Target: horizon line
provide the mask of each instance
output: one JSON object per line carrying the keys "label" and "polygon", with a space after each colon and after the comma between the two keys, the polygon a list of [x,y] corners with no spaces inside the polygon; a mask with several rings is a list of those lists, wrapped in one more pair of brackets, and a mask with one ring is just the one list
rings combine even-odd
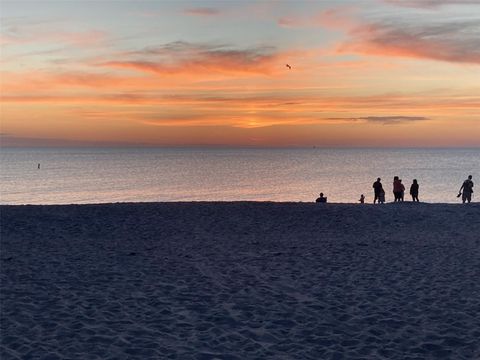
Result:
{"label": "horizon line", "polygon": [[480,149],[480,145],[475,146],[469,145],[462,146],[452,145],[418,146],[373,146],[355,145],[351,146],[339,145],[332,145],[328,146],[320,145],[244,145],[210,144],[192,144],[170,145],[133,144],[90,144],[68,145],[5,145],[0,144],[0,149],[44,149],[66,148],[79,149],[83,148],[128,149],[209,149]]}

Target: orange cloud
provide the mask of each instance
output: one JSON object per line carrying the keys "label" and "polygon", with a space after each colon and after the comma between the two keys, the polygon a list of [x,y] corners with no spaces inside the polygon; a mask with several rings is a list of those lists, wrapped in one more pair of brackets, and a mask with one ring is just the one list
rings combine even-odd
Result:
{"label": "orange cloud", "polygon": [[161,75],[195,74],[205,76],[220,74],[260,74],[267,75],[272,73],[274,68],[278,68],[277,64],[280,59],[280,55],[273,52],[273,48],[261,47],[241,50],[233,49],[226,45],[200,45],[183,42],[176,42],[153,48],[149,48],[124,54],[127,59],[106,61],[97,64],[104,67],[129,69]]}
{"label": "orange cloud", "polygon": [[[158,127],[195,128],[220,126],[235,128],[262,128],[276,126],[335,125],[350,124],[361,127],[387,124],[398,125],[406,124],[417,126],[429,119],[432,124],[440,117],[471,119],[478,118],[476,110],[480,107],[480,96],[434,96],[428,97],[420,95],[384,95],[360,97],[331,96],[327,97],[313,96],[263,96],[233,97],[188,95],[182,96],[161,96],[138,94],[114,94],[95,96],[89,94],[82,96],[27,96],[23,97],[3,96],[0,99],[4,106],[4,117],[11,126],[4,128],[10,131],[18,118],[31,120],[33,114],[62,119],[71,119],[79,124],[87,122],[93,126],[104,124],[117,127],[129,124],[133,128]],[[29,104],[28,111],[14,104]]]}
{"label": "orange cloud", "polygon": [[361,121],[373,123],[377,123],[387,125],[392,125],[413,122],[429,120],[429,118],[422,116],[393,116],[367,116],[357,117],[335,118],[329,118],[326,120],[337,120],[351,122]]}
{"label": "orange cloud", "polygon": [[202,90],[213,89],[237,89],[239,86],[230,81],[226,82],[221,80],[231,79],[231,76],[211,75],[208,79],[200,74],[192,74],[184,73],[169,77],[163,77],[160,83],[157,75],[148,73],[133,74],[127,74],[120,72],[113,73],[110,69],[108,72],[76,71],[65,71],[59,72],[34,70],[36,71],[13,72],[15,71],[0,71],[0,89],[6,94],[36,94],[50,92],[59,89],[67,89],[71,92],[76,90],[88,88],[97,92],[108,90],[126,92],[160,90],[165,89],[170,92],[172,88],[182,89],[187,88],[192,89],[197,88]]}
{"label": "orange cloud", "polygon": [[72,89],[85,87],[92,88],[114,88],[120,86],[125,86],[136,82],[144,85],[143,79],[132,79],[131,77],[100,73],[95,73],[83,71],[65,72],[58,73],[41,71],[32,71],[28,72],[0,72],[1,82],[1,88],[4,93],[17,93],[40,92],[60,88],[65,88]]}
{"label": "orange cloud", "polygon": [[438,109],[447,110],[456,110],[480,108],[480,96],[472,95],[429,95],[425,94],[397,95],[393,94],[364,96],[345,96],[285,95],[258,95],[232,96],[228,97],[219,95],[186,95],[168,96],[164,95],[131,93],[92,94],[90,93],[69,95],[36,95],[31,94],[19,95],[10,95],[0,94],[1,103],[74,104],[82,103],[89,104],[100,104],[139,105],[188,106],[203,110],[214,109],[220,111],[252,109],[263,110],[282,110],[282,112],[294,112],[299,113],[307,111],[325,112],[346,111],[352,112],[356,110],[367,111],[374,109],[382,112],[391,109],[397,111],[407,112],[411,109],[421,109],[431,111]]}

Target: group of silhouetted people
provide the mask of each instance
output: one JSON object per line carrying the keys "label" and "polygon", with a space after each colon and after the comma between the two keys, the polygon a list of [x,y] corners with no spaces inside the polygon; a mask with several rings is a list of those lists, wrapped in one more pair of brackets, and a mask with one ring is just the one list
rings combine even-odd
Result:
{"label": "group of silhouetted people", "polygon": [[[401,179],[397,176],[395,176],[393,182],[393,186],[394,202],[403,202],[404,200],[405,187],[403,184]],[[374,182],[372,186],[374,190],[374,205],[378,200],[378,203],[385,203],[385,192],[383,186],[381,182],[381,178],[377,178],[377,181]],[[419,191],[419,187],[418,180],[414,179],[410,187],[410,193],[413,202],[419,202],[419,197],[418,199]]]}
{"label": "group of silhouetted people", "polygon": [[[472,180],[472,175],[469,175],[467,180],[464,181],[459,191],[457,197],[462,197],[462,203],[466,202],[470,203],[472,198],[474,184]],[[393,186],[394,202],[403,202],[404,200],[405,187],[399,177],[395,176],[393,180]],[[381,204],[385,203],[385,191],[381,182],[381,178],[379,178],[373,183],[374,195],[373,204],[377,203]],[[413,202],[419,202],[419,185],[417,179],[413,179],[409,192]],[[320,193],[320,197],[316,199],[316,203],[326,203],[327,199],[322,192]],[[363,204],[365,201],[365,197],[362,193],[358,201]]]}

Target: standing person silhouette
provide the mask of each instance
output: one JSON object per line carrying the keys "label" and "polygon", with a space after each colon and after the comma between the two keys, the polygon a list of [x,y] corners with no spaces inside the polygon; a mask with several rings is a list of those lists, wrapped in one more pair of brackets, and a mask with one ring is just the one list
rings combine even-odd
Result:
{"label": "standing person silhouette", "polygon": [[383,190],[383,187],[380,181],[381,181],[381,178],[377,178],[377,181],[373,183],[374,195],[374,199],[373,203],[375,204],[378,199],[380,204],[380,202],[379,197]]}
{"label": "standing person silhouette", "polygon": [[393,182],[393,186],[394,202],[399,202],[401,201],[402,193],[402,188],[404,189],[403,185],[402,185],[400,180],[398,176],[395,176]]}
{"label": "standing person silhouette", "polygon": [[399,201],[403,202],[404,201],[404,197],[405,187],[402,182],[402,179],[399,179],[400,185],[400,197]]}
{"label": "standing person silhouette", "polygon": [[467,202],[470,203],[471,201],[472,196],[473,192],[473,188],[474,184],[472,180],[472,175],[469,175],[467,180],[464,181],[459,191],[459,195],[461,194],[463,203]]}
{"label": "standing person silhouette", "polygon": [[414,179],[412,184],[410,188],[410,194],[412,197],[412,201],[415,202],[419,202],[418,196],[419,190],[419,185],[416,179]]}

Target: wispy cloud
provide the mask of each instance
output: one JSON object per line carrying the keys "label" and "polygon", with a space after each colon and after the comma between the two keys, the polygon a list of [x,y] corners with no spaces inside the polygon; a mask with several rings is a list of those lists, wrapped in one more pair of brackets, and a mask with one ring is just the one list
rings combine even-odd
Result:
{"label": "wispy cloud", "polygon": [[179,41],[155,47],[149,47],[138,51],[134,51],[124,54],[125,59],[105,61],[98,65],[113,68],[124,68],[165,75],[183,74],[204,75],[215,73],[229,74],[240,73],[271,74],[279,56],[272,47],[265,46],[246,49],[236,49],[229,45],[195,44]]}
{"label": "wispy cloud", "polygon": [[41,27],[36,24],[31,25],[13,26],[1,30],[0,38],[0,45],[19,45],[35,43],[42,43],[61,44],[79,46],[91,46],[103,44],[107,39],[108,35],[105,31],[92,29],[93,30],[75,31],[47,29]]}
{"label": "wispy cloud", "polygon": [[70,146],[89,147],[93,146],[97,147],[126,146],[143,146],[147,144],[139,142],[116,141],[106,140],[99,141],[79,140],[63,138],[55,138],[27,137],[10,135],[5,137],[0,136],[0,145],[3,147],[41,147],[45,146],[60,147]]}
{"label": "wispy cloud", "polygon": [[391,125],[422,121],[431,120],[427,117],[419,116],[368,116],[366,117],[353,117],[327,118],[327,120],[355,121],[360,121],[374,123],[378,123],[386,125]]}
{"label": "wispy cloud", "polygon": [[276,111],[286,114],[309,114],[318,118],[325,114],[344,113],[347,108],[350,112],[363,113],[374,108],[380,113],[384,113],[390,110],[406,113],[406,109],[416,109],[429,114],[435,112],[448,110],[449,112],[480,108],[480,97],[476,95],[439,95],[415,94],[407,96],[390,94],[367,96],[344,96],[286,95],[246,94],[242,96],[221,96],[222,90],[209,96],[192,94],[169,96],[152,93],[125,92],[93,94],[91,92],[79,94],[67,94],[63,93],[47,94],[34,93],[17,95],[1,94],[0,101],[4,103],[75,104],[81,103],[92,104],[100,104],[111,103],[129,105],[149,105],[178,106],[192,108],[198,112],[208,110],[229,111],[241,111],[245,110],[260,111]]}
{"label": "wispy cloud", "polygon": [[106,73],[96,73],[84,71],[65,71],[61,72],[45,71],[12,72],[0,71],[0,76],[2,80],[1,86],[2,90],[10,94],[22,93],[25,94],[31,93],[36,94],[50,92],[57,89],[69,89],[88,88],[99,89],[124,87],[139,88],[152,88],[154,85],[152,81],[145,80],[141,78],[133,78],[129,76],[122,76]]}
{"label": "wispy cloud", "polygon": [[384,2],[398,6],[407,7],[420,8],[431,9],[435,9],[439,8],[443,6],[452,5],[480,5],[480,2],[477,0],[383,0]]}
{"label": "wispy cloud", "polygon": [[198,7],[194,8],[188,8],[184,10],[184,13],[189,15],[198,16],[212,16],[219,15],[220,11],[219,10],[215,8],[205,7]]}
{"label": "wispy cloud", "polygon": [[389,21],[364,24],[349,30],[348,34],[350,38],[337,48],[340,53],[359,53],[371,55],[422,58],[450,62],[480,64],[480,18],[476,20],[425,24]]}
{"label": "wispy cloud", "polygon": [[295,14],[282,17],[277,20],[277,24],[282,27],[291,28],[325,27],[330,28],[344,28],[353,26],[356,22],[354,19],[354,15],[358,9],[352,6],[338,6],[338,7],[327,9],[313,14],[305,15],[295,15]]}

